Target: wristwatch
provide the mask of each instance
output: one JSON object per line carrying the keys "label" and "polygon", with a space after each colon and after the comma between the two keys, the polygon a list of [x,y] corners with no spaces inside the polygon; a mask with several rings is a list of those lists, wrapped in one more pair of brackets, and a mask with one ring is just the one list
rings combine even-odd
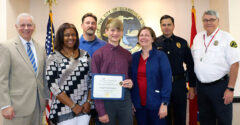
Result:
{"label": "wristwatch", "polygon": [[234,90],[234,88],[228,87],[227,88],[227,89],[233,92]]}
{"label": "wristwatch", "polygon": [[72,108],[76,107],[76,103],[75,103],[69,108],[74,109]]}
{"label": "wristwatch", "polygon": [[94,103],[90,100],[87,100],[87,102],[91,105]]}

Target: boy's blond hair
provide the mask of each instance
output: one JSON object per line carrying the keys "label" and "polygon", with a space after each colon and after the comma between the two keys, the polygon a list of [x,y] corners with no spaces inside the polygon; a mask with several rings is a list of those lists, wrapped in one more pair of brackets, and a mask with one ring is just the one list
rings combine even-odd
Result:
{"label": "boy's blond hair", "polygon": [[109,18],[107,22],[106,23],[106,27],[105,25],[106,29],[112,28],[115,28],[121,31],[123,31],[123,24],[121,20],[117,18]]}

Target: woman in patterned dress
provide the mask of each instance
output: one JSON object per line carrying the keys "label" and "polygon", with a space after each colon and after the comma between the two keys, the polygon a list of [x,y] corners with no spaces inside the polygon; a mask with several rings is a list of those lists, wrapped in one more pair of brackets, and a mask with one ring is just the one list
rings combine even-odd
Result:
{"label": "woman in patterned dress", "polygon": [[55,46],[55,52],[51,53],[47,60],[46,75],[48,86],[53,95],[53,96],[49,118],[52,122],[58,125],[89,125],[90,115],[88,114],[90,111],[91,100],[90,95],[90,82],[89,73],[90,59],[88,54],[86,51],[78,49],[79,44],[78,39],[79,41],[79,36],[76,28],[73,24],[67,23],[63,23],[59,28],[56,35]]}

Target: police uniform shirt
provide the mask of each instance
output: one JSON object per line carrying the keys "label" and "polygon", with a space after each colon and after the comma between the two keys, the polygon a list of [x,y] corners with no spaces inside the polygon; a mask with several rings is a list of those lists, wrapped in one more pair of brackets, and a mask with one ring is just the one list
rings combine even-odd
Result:
{"label": "police uniform shirt", "polygon": [[[231,65],[235,63],[240,61],[240,53],[238,45],[230,34],[217,28],[210,36],[207,36],[207,35],[206,31],[205,31],[198,33],[194,39],[194,42],[192,48],[192,53],[194,61],[194,70],[198,79],[199,80],[204,83],[207,83],[215,81],[221,78],[227,74],[229,73]],[[205,40],[205,45],[204,43]]]}
{"label": "police uniform shirt", "polygon": [[168,38],[163,35],[159,37],[158,37],[154,43],[153,42],[153,47],[158,48],[156,49],[164,51],[167,55],[170,62],[171,67],[173,76],[183,74],[185,73],[183,65],[183,63],[186,63],[187,70],[189,77],[190,86],[193,87],[195,86],[196,77],[194,73],[194,66],[193,59],[191,53],[191,51],[186,40],[177,36],[173,35],[172,36]]}

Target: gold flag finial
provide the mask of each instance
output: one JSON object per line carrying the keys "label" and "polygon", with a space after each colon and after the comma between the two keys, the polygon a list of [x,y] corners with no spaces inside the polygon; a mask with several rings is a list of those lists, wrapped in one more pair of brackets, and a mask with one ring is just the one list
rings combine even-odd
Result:
{"label": "gold flag finial", "polygon": [[45,0],[45,3],[48,4],[49,4],[49,10],[52,11],[52,6],[54,2],[56,5],[56,0]]}
{"label": "gold flag finial", "polygon": [[192,8],[194,8],[194,0],[192,0]]}

